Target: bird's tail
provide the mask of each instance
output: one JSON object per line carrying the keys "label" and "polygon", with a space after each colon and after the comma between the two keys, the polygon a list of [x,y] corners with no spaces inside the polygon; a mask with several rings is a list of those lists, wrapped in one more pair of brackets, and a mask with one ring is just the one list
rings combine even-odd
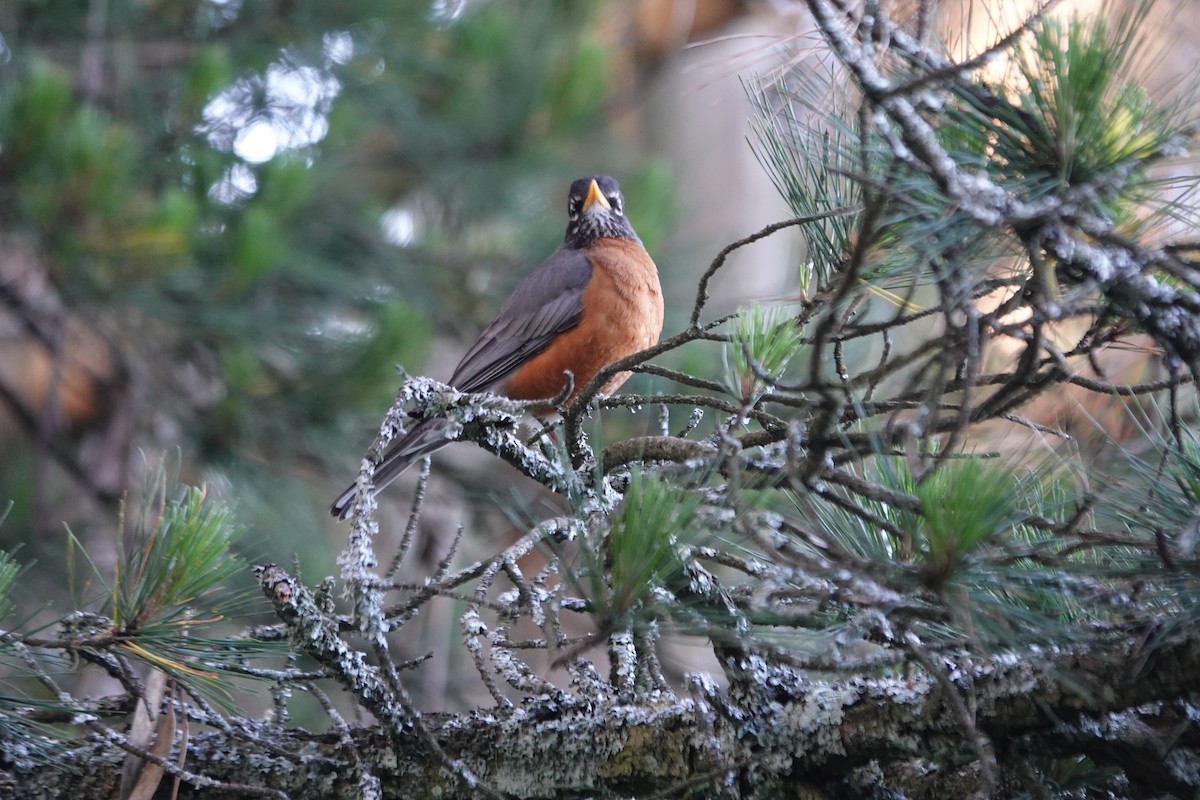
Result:
{"label": "bird's tail", "polygon": [[[391,448],[385,454],[374,471],[374,493],[378,493],[418,460],[426,455],[434,452],[449,443],[443,436],[445,421],[441,419],[429,419],[419,423]],[[330,514],[339,521],[347,519],[357,493],[357,483],[350,485],[334,502],[330,508]]]}

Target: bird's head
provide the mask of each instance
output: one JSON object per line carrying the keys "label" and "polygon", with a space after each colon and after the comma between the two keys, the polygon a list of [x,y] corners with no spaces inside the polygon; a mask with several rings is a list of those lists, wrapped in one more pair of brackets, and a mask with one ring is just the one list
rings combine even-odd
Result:
{"label": "bird's head", "polygon": [[640,241],[624,213],[624,200],[616,180],[608,176],[592,176],[578,179],[572,183],[568,199],[568,210],[569,220],[564,242],[573,247],[585,247],[596,239],[610,237],[623,238]]}

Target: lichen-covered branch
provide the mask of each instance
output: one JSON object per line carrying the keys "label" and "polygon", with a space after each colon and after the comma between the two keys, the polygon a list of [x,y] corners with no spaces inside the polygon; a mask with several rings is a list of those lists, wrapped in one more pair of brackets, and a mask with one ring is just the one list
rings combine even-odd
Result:
{"label": "lichen-covered branch", "polygon": [[[550,798],[584,793],[596,797],[644,796],[676,789],[681,797],[712,797],[712,784],[688,785],[694,776],[736,774],[735,782],[790,795],[802,789],[840,797],[858,797],[873,771],[907,775],[909,796],[946,796],[950,786],[982,789],[981,775],[917,768],[920,763],[958,763],[972,760],[973,744],[962,735],[959,705],[946,699],[947,684],[970,698],[979,730],[1011,744],[997,755],[1001,764],[1026,752],[1081,753],[1128,749],[1130,736],[1170,754],[1172,784],[1195,793],[1200,741],[1178,735],[1178,722],[1199,711],[1200,676],[1190,667],[1200,656],[1200,640],[1192,635],[1142,661],[1133,652],[1057,652],[1038,663],[1014,656],[972,660],[969,669],[946,661],[943,681],[920,671],[888,678],[816,679],[794,669],[751,658],[738,666],[747,680],[724,693],[703,682],[700,697],[646,696],[631,704],[613,697],[579,700],[560,694],[532,698],[519,706],[459,716],[427,715],[425,723],[440,746],[499,791],[516,798]],[[315,735],[261,725],[259,737],[294,754],[305,766],[217,731],[195,736],[189,747],[188,768],[224,782],[271,786],[293,800],[356,797],[358,784],[349,764],[359,757],[373,765],[383,797],[476,797],[468,786],[429,779],[428,756],[417,736],[397,741],[376,728],[350,728],[357,755],[347,752],[346,731]],[[0,775],[22,786],[22,797],[97,796],[96,776],[116,767],[122,757],[100,737],[63,750],[56,765],[27,765]],[[180,797],[212,796],[184,783]]]}

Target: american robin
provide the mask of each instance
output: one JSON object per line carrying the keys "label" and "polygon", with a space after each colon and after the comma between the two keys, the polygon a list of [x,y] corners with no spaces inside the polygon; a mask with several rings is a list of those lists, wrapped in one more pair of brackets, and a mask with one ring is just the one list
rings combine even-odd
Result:
{"label": "american robin", "polygon": [[[568,223],[563,243],[518,286],[457,365],[448,383],[463,392],[491,391],[519,400],[548,400],[562,394],[569,370],[575,381],[572,396],[612,362],[657,343],[662,330],[664,305],[656,266],[624,214],[624,203],[617,181],[607,176],[584,177],[572,183],[568,197]],[[381,490],[414,462],[448,444],[443,435],[444,420],[430,419],[419,423],[385,453],[374,473],[375,491]],[[331,505],[331,515],[345,520],[357,490],[352,485]],[[601,390],[602,395],[612,393],[630,376],[627,372],[616,375]]]}

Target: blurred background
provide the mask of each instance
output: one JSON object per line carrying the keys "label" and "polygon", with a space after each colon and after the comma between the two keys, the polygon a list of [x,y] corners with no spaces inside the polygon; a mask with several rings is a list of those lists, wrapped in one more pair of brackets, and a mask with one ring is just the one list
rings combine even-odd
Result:
{"label": "blurred background", "polygon": [[[121,497],[138,497],[146,464],[160,463],[236,507],[247,562],[296,562],[310,582],[332,572],[346,533],[327,516],[327,505],[353,477],[400,382],[395,367],[443,379],[513,286],[557,245],[564,233],[567,186],[579,175],[611,173],[625,190],[629,217],[659,265],[667,301],[666,336],[681,329],[691,310],[697,278],[722,246],[789,215],[748,143],[754,111],[745,91],[788,71],[823,68],[802,4],[788,0],[560,0],[288,0],[8,0],[0,6],[0,508],[11,505],[0,529],[0,547],[34,563],[18,598],[27,615],[62,613],[70,601],[59,597],[68,529],[104,568]],[[437,455],[410,571],[417,581],[445,556],[461,526],[460,560],[498,551],[529,521],[555,513],[555,500],[466,444]],[[752,299],[770,303],[794,296],[804,254],[795,239],[780,235],[737,253],[716,283],[711,315]],[[964,2],[943,2],[945,30],[968,31],[954,46],[977,53],[1033,4]],[[380,552],[386,559],[405,528],[416,469],[381,496]],[[448,603],[407,629],[413,654],[440,650],[457,634],[455,609]],[[422,672],[424,707],[461,705],[454,664]],[[593,432],[604,441],[658,427],[652,411],[606,413]],[[1200,60],[1195,37],[1181,35],[1160,53],[1155,74],[1174,76]],[[714,350],[699,346],[674,354],[668,364],[711,378],[721,369]],[[1163,4],[1163,27],[1193,31],[1199,3]],[[629,390],[672,389],[661,381],[638,377]]]}

